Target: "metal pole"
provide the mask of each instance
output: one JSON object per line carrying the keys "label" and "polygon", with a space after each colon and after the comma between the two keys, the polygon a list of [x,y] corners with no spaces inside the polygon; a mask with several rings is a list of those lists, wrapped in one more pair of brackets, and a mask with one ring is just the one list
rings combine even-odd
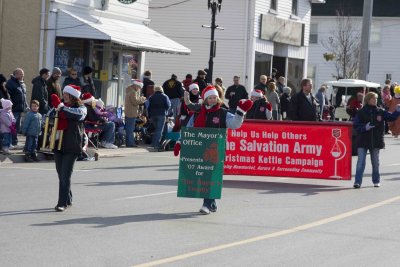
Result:
{"label": "metal pole", "polygon": [[211,5],[212,17],[211,28],[211,32],[210,51],[209,64],[207,76],[208,78],[208,83],[212,83],[213,69],[213,60],[215,53],[215,45],[214,34],[216,26],[215,24],[215,20],[217,8],[217,3],[215,2],[214,1]]}
{"label": "metal pole", "polygon": [[369,51],[370,43],[370,35],[372,19],[373,0],[364,0],[363,15],[363,20],[361,38],[360,52],[359,69],[359,78],[363,80],[367,80],[367,76],[369,71],[370,59]]}

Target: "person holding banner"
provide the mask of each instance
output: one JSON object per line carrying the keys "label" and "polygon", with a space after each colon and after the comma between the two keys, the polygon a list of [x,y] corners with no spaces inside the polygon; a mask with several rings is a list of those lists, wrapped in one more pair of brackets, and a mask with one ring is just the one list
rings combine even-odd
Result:
{"label": "person holding banner", "polygon": [[355,178],[354,188],[360,188],[362,183],[363,173],[364,173],[366,157],[368,150],[370,151],[371,162],[372,166],[372,181],[375,187],[380,187],[379,158],[379,151],[385,147],[384,138],[384,121],[394,121],[400,116],[400,104],[397,106],[395,111],[391,113],[377,106],[378,95],[372,91],[366,94],[364,101],[364,105],[356,114],[354,120],[354,127],[358,133],[356,141],[358,156]]}
{"label": "person holding banner", "polygon": [[[215,87],[210,85],[205,88],[202,93],[202,99],[204,100],[202,104],[192,104],[189,98],[189,92],[184,92],[184,100],[188,108],[193,110],[196,112],[189,121],[187,127],[204,128],[225,128],[236,129],[240,128],[244,120],[244,117],[247,111],[251,109],[253,102],[248,99],[242,99],[238,101],[235,115],[220,107],[223,103]],[[215,199],[209,199],[205,198],[199,212],[206,215],[217,211],[217,205]],[[180,142],[176,142],[174,149],[174,155],[178,157],[181,147]]]}
{"label": "person holding banner", "polygon": [[246,117],[246,119],[254,119],[267,120],[271,120],[272,118],[272,106],[267,100],[266,96],[264,96],[263,91],[256,89],[250,93],[251,99],[253,101],[253,105],[251,109],[247,112]]}

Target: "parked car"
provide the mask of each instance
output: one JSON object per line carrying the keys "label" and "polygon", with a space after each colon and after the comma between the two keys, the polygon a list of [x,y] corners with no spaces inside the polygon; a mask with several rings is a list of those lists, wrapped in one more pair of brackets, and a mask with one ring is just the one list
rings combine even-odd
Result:
{"label": "parked car", "polygon": [[341,79],[337,81],[329,81],[324,83],[325,86],[327,86],[327,96],[330,100],[330,102],[335,108],[335,118],[339,120],[349,120],[349,114],[347,114],[346,109],[347,104],[352,97],[356,97],[358,92],[363,92],[365,96],[365,94],[371,91],[378,93],[379,99],[380,97],[381,84],[370,82],[362,80],[350,79]]}

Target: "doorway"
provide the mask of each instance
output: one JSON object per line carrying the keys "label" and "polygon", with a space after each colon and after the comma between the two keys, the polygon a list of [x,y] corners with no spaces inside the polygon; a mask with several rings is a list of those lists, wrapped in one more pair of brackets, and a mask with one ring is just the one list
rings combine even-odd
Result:
{"label": "doorway", "polygon": [[286,70],[286,57],[283,57],[273,56],[272,64],[272,68],[273,68],[277,69],[277,73],[275,78],[277,79],[281,76],[285,76]]}

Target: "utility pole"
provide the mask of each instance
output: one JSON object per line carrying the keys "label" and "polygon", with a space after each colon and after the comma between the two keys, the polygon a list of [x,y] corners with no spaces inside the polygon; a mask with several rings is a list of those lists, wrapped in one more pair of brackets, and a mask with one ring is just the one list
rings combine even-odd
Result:
{"label": "utility pole", "polygon": [[363,15],[363,20],[361,38],[360,54],[359,67],[359,79],[366,80],[369,72],[370,60],[370,50],[369,52],[370,44],[370,37],[372,18],[373,0],[364,0]]}
{"label": "utility pole", "polygon": [[217,11],[217,9],[220,13],[222,2],[222,0],[216,0],[218,1],[212,0],[208,0],[208,9],[211,9],[212,15],[212,17],[211,26],[206,25],[202,25],[202,27],[211,28],[210,52],[209,63],[207,76],[208,78],[207,82],[212,84],[213,66],[213,58],[215,57],[216,53],[216,42],[214,39],[214,35],[215,29],[218,29],[223,30],[223,28],[215,24],[215,19]]}

